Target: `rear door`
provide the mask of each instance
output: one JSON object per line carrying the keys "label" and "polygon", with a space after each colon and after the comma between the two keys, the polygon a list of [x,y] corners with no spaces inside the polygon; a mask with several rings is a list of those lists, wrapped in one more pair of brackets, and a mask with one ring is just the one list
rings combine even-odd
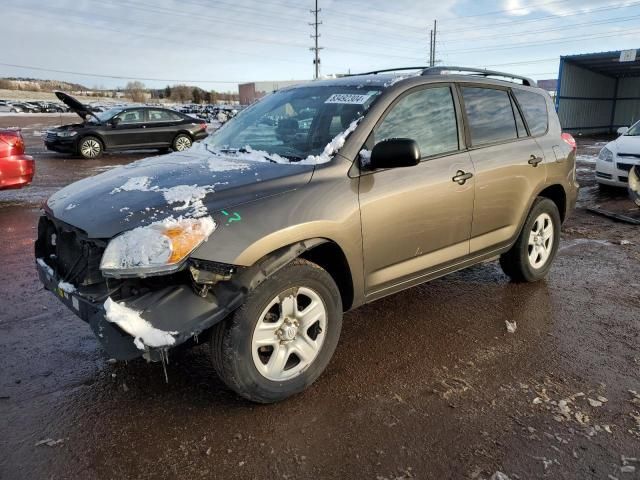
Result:
{"label": "rear door", "polygon": [[161,109],[154,109],[152,108],[147,110],[147,134],[149,142],[162,146],[170,146],[177,133],[177,125],[181,123],[183,119],[178,113],[169,110]]}
{"label": "rear door", "polygon": [[468,152],[464,151],[464,141],[458,129],[457,99],[450,84],[438,84],[413,89],[399,97],[375,127],[366,145],[370,149],[379,141],[389,138],[411,138],[419,144],[422,158],[421,163],[412,167],[361,172],[359,187],[366,290],[368,299],[376,298],[416,283],[436,267],[468,254],[474,199],[473,176],[461,184],[453,180],[460,172],[473,173],[473,166]]}
{"label": "rear door", "polygon": [[516,235],[521,222],[526,215],[533,195],[543,187],[546,179],[543,151],[531,136],[523,120],[521,112],[513,99],[509,88],[490,85],[461,84],[460,89],[467,127],[466,135],[475,171],[475,201],[470,246],[471,253],[492,249],[507,243]]}

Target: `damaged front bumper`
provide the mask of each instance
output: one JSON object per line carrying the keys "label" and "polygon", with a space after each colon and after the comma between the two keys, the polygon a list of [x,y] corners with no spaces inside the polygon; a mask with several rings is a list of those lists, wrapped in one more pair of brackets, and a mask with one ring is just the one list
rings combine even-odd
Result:
{"label": "damaged front bumper", "polygon": [[215,296],[209,294],[205,299],[197,295],[189,285],[173,285],[118,301],[122,305],[135,312],[155,329],[170,333],[175,341],[170,345],[159,347],[150,347],[144,344],[144,338],[135,342],[136,338],[115,323],[107,319],[104,302],[109,296],[92,294],[86,295],[81,291],[69,291],[60,287],[60,278],[40,259],[36,264],[38,275],[45,288],[55,294],[59,300],[90,326],[110,358],[118,360],[129,360],[142,356],[151,361],[161,361],[166,350],[179,345],[190,339],[194,338],[226,317],[230,312],[228,306],[238,302],[229,302],[230,298],[226,298],[226,306],[221,306]]}

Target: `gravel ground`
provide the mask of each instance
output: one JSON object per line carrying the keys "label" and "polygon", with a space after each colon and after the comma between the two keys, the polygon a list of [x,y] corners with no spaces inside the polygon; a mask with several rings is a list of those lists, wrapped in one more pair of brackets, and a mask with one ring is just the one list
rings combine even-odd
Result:
{"label": "gravel ground", "polygon": [[[38,133],[56,118],[0,117],[0,126],[21,126],[37,166],[36,182],[25,190],[0,192],[0,234],[3,240],[3,263],[0,283],[0,479],[221,478],[369,478],[373,479],[486,478],[501,470],[512,479],[640,478],[640,287],[640,239],[637,226],[617,223],[584,210],[591,204],[640,216],[622,192],[599,192],[593,181],[593,162],[603,139],[579,139],[581,193],[578,207],[564,227],[560,252],[546,282],[520,285],[510,283],[493,261],[372,303],[346,315],[341,342],[327,371],[308,391],[283,403],[260,407],[238,399],[219,382],[210,364],[206,345],[172,357],[166,385],[161,365],[138,361],[113,365],[106,360],[89,328],[39,285],[33,265],[33,244],[39,205],[48,195],[68,183],[150,154],[109,154],[98,160],[85,161],[45,152]],[[507,333],[504,321],[517,322],[516,333]]]}

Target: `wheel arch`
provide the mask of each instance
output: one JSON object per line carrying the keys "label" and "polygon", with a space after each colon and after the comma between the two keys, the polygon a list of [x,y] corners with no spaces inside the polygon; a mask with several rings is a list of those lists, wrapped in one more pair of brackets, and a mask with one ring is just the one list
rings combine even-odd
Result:
{"label": "wheel arch", "polygon": [[547,198],[553,201],[556,205],[560,214],[561,222],[563,224],[566,217],[567,201],[567,196],[566,192],[564,188],[561,184],[555,184],[548,186],[538,193],[537,197]]}

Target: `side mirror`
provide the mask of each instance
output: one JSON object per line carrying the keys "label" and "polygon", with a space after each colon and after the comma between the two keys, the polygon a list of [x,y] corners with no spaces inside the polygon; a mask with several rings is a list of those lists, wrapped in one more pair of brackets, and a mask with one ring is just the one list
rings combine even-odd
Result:
{"label": "side mirror", "polygon": [[115,117],[110,120],[110,123],[113,128],[117,127],[120,122],[121,122],[121,118],[117,117]]}
{"label": "side mirror", "polygon": [[617,131],[618,135],[622,135],[626,134],[629,130],[629,128],[627,127],[620,127]]}
{"label": "side mirror", "polygon": [[369,169],[382,169],[414,166],[420,163],[421,156],[419,146],[414,140],[405,138],[394,138],[384,140],[376,144],[371,153],[371,157],[369,165]]}

